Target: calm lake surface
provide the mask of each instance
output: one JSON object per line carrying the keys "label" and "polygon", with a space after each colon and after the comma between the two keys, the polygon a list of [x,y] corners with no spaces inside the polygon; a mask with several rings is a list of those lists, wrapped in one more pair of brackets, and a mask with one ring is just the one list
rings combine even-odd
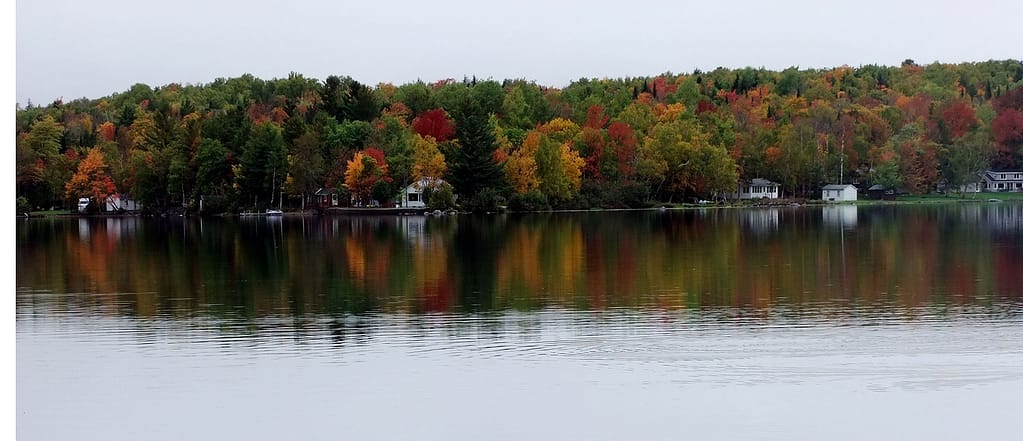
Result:
{"label": "calm lake surface", "polygon": [[17,221],[16,319],[17,433],[19,440],[393,439],[717,440],[1018,439],[1023,424],[1023,203],[978,203],[935,206],[817,207],[443,217],[343,217],[212,219],[29,219]]}

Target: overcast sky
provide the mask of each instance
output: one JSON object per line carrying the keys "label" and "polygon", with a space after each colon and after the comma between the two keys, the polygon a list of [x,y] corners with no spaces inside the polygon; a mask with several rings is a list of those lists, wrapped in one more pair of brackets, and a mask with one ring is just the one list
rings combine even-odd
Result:
{"label": "overcast sky", "polygon": [[804,0],[650,1],[589,1],[524,0],[504,2],[449,0],[404,1],[251,0],[247,1],[179,0],[173,2],[137,0],[18,0],[16,6],[16,98],[19,103],[47,104],[56,99],[95,98],[126,90],[133,84],[206,83],[220,77],[235,77],[247,72],[264,79],[287,76],[292,71],[321,80],[330,74],[347,75],[369,85],[472,76],[497,79],[523,78],[559,88],[578,78],[641,76],[723,67],[810,68],[871,64],[897,65],[908,57],[921,64],[1023,58],[1023,35],[1020,31],[1023,1],[865,0],[834,2]]}

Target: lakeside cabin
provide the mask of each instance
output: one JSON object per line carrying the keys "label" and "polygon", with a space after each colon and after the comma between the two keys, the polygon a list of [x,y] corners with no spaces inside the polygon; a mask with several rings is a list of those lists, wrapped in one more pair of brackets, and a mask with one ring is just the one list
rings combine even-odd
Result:
{"label": "lakeside cabin", "polygon": [[435,188],[445,183],[442,179],[434,178],[423,178],[402,189],[398,195],[397,206],[403,208],[425,208],[427,203],[424,192],[430,188]]}
{"label": "lakeside cabin", "polygon": [[747,182],[741,182],[737,192],[732,195],[736,199],[775,199],[779,198],[779,191],[780,185],[768,180],[760,178],[755,178]]}
{"label": "lakeside cabin", "polygon": [[850,184],[833,184],[822,187],[822,198],[821,199],[826,202],[832,202],[857,201],[857,188]]}
{"label": "lakeside cabin", "polygon": [[314,197],[320,207],[335,207],[339,206],[339,190],[335,188],[329,188],[321,187],[314,192]]}
{"label": "lakeside cabin", "polygon": [[876,184],[868,188],[867,193],[867,198],[873,200],[896,200],[897,193],[896,189],[883,186],[879,184]]}

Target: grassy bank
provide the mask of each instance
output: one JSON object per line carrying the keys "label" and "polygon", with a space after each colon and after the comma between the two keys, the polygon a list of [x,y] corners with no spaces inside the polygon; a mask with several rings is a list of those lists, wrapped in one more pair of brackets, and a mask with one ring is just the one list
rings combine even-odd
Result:
{"label": "grassy bank", "polygon": [[1023,200],[1023,192],[1006,192],[992,193],[984,192],[982,193],[948,194],[948,195],[939,194],[911,195],[899,196],[896,202],[915,203],[937,203],[983,201],[987,201],[991,199],[995,199],[1003,201],[1010,201]]}

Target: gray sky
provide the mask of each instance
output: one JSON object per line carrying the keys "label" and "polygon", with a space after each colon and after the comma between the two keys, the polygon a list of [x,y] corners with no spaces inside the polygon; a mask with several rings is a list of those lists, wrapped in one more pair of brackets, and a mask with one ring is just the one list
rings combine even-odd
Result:
{"label": "gray sky", "polygon": [[493,2],[460,0],[351,2],[319,0],[251,1],[181,0],[166,3],[140,0],[17,0],[16,18],[16,98],[19,103],[47,104],[56,99],[95,98],[126,90],[133,84],[203,83],[247,73],[266,79],[285,76],[293,71],[321,80],[330,74],[348,75],[363,83],[426,81],[475,75],[480,78],[523,78],[559,88],[578,78],[641,76],[729,67],[803,68],[871,64],[897,65],[908,57],[919,63],[977,61],[1023,57],[1023,35],[1019,30],[1023,2],[987,0],[957,1],[929,1],[859,0],[842,2],[741,0],[717,1],[536,1]]}

